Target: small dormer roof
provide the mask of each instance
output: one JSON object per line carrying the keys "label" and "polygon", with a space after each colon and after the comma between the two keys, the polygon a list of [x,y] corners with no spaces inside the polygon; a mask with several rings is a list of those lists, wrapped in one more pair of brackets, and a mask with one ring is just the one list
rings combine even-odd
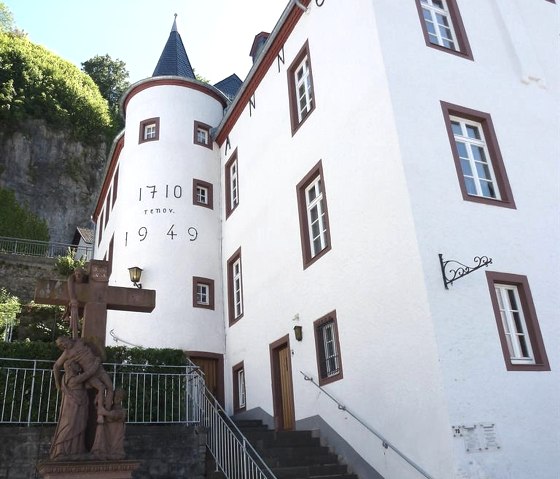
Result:
{"label": "small dormer roof", "polygon": [[194,72],[185,49],[180,35],[177,28],[176,13],[172,28],[168,39],[152,76],[178,76],[195,79]]}

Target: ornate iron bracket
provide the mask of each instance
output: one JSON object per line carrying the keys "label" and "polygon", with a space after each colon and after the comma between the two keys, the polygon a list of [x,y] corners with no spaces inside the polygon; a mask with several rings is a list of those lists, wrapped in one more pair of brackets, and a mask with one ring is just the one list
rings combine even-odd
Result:
{"label": "ornate iron bracket", "polygon": [[[467,266],[455,260],[443,260],[443,254],[438,254],[445,288],[449,290],[448,285],[451,284],[456,280],[461,278],[475,271],[492,263],[492,259],[485,256],[475,256],[473,260],[476,266]],[[448,267],[451,262],[452,265]],[[446,267],[448,272],[446,274]]]}

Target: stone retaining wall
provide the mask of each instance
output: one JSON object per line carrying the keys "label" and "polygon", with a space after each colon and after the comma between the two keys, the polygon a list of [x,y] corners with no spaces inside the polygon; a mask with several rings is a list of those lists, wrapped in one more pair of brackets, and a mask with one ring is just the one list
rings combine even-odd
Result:
{"label": "stone retaining wall", "polygon": [[[127,459],[142,461],[141,467],[133,475],[133,479],[175,479],[179,478],[202,479],[206,477],[205,470],[206,453],[205,442],[205,434],[199,428],[192,426],[174,425],[170,426],[166,425],[147,426],[143,425],[127,425],[125,448]],[[35,479],[39,477],[36,473],[36,466],[38,462],[48,457],[50,442],[54,432],[54,427],[15,427],[1,426],[0,431],[0,479]]]}
{"label": "stone retaining wall", "polygon": [[55,258],[49,258],[19,255],[0,253],[0,287],[6,288],[8,292],[18,297],[21,304],[27,303],[33,299],[34,295],[35,286],[39,278],[52,278],[58,275],[55,269]]}

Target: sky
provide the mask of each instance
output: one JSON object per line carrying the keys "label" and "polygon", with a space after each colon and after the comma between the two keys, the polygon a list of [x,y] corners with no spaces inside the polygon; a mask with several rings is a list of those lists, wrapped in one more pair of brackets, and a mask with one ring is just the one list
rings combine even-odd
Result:
{"label": "sky", "polygon": [[249,54],[255,35],[262,31],[271,32],[290,0],[2,0],[12,12],[17,28],[26,32],[30,40],[45,47],[65,59],[81,67],[81,63],[95,56],[108,54],[112,58],[124,61],[132,83],[151,76],[167,40],[176,12],[178,29],[191,63],[196,73],[215,83],[235,73],[243,80],[251,67],[252,61]]}

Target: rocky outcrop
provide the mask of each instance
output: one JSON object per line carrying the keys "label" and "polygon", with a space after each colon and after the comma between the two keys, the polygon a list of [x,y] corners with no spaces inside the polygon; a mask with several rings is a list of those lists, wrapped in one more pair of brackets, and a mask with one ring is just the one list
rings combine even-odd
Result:
{"label": "rocky outcrop", "polygon": [[77,225],[88,226],[101,180],[106,159],[106,145],[102,143],[96,146],[88,146],[71,139],[68,134],[51,129],[41,120],[28,120],[14,128],[0,128],[0,187],[13,191],[18,202],[22,205],[26,204],[33,213],[46,220],[49,228],[51,241],[70,243]]}

